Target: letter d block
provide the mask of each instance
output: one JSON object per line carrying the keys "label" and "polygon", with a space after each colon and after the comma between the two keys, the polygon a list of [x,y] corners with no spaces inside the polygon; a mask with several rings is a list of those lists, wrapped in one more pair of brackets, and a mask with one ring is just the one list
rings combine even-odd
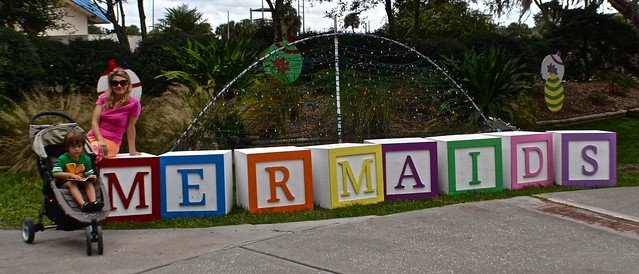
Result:
{"label": "letter d block", "polygon": [[307,149],[295,147],[272,147],[266,148],[238,149],[234,151],[237,196],[238,204],[253,213],[270,212],[283,212],[310,209],[314,209],[311,151]]}
{"label": "letter d block", "polygon": [[346,144],[337,144],[313,146],[308,147],[312,150],[313,167],[314,197],[320,206],[326,208],[334,208],[356,204],[367,204],[376,203],[384,200],[383,183],[383,173],[381,145],[377,144]]}
{"label": "letter d block", "polygon": [[382,148],[382,156],[384,171],[384,186],[385,200],[410,199],[418,199],[434,197],[438,196],[437,143],[434,141],[429,141],[423,138],[393,138],[389,139],[381,139],[365,140],[364,143],[381,144]]}
{"label": "letter d block", "polygon": [[229,213],[233,205],[232,172],[232,150],[208,150],[206,151],[190,151],[170,152],[160,155],[161,193],[161,217],[222,215]]}
{"label": "letter d block", "polygon": [[611,186],[616,184],[616,133],[596,130],[562,130],[558,131],[547,131],[553,134],[554,156],[555,180],[558,185],[571,186],[582,186],[586,187],[595,186]]}
{"label": "letter d block", "polygon": [[117,221],[148,221],[160,218],[159,156],[144,153],[139,156],[131,156],[127,153],[122,153],[113,158],[103,159],[99,164],[99,171],[109,196],[111,204],[106,206],[111,206],[111,212],[106,220]]}
{"label": "letter d block", "polygon": [[494,192],[503,190],[502,157],[501,139],[479,134],[465,134],[461,135],[453,135],[427,138],[437,141],[439,186],[440,192],[453,195],[479,191],[484,192]]}
{"label": "letter d block", "polygon": [[553,165],[552,134],[540,132],[512,131],[502,132],[486,133],[486,135],[494,137],[500,137],[502,141],[502,157],[504,165],[503,171],[504,189],[519,189],[530,186],[545,186],[553,184]]}

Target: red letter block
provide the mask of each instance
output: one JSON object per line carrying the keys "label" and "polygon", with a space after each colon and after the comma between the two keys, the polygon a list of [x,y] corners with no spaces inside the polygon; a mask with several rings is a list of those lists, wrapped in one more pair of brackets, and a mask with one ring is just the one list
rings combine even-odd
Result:
{"label": "red letter block", "polygon": [[131,156],[127,153],[121,153],[116,157],[108,159],[103,159],[99,164],[99,171],[109,196],[111,204],[106,206],[111,206],[111,211],[107,220],[118,221],[148,221],[160,218],[159,158],[158,156],[144,153],[139,156]]}

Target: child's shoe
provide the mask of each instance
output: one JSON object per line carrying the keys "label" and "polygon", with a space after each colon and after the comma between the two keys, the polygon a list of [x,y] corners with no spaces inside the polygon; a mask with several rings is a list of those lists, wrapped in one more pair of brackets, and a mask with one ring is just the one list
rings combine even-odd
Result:
{"label": "child's shoe", "polygon": [[95,201],[93,202],[92,203],[93,211],[98,211],[102,210],[103,206],[104,208],[104,203],[101,201]]}
{"label": "child's shoe", "polygon": [[81,211],[84,212],[89,212],[93,211],[94,204],[91,202],[85,202],[82,206]]}

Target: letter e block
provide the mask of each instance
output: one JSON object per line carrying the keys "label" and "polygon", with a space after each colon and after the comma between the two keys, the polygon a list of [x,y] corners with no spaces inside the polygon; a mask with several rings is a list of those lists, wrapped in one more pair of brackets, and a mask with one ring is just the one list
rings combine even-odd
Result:
{"label": "letter e block", "polygon": [[322,208],[333,208],[356,204],[367,204],[376,203],[384,200],[383,183],[383,173],[381,145],[377,144],[364,144],[344,143],[342,144],[335,144],[312,146],[307,147],[312,150],[313,164],[313,178],[315,199]]}
{"label": "letter e block", "polygon": [[170,152],[160,155],[161,217],[222,215],[229,213],[233,205],[232,172],[232,150],[206,150],[204,151],[188,151]]}
{"label": "letter e block", "polygon": [[234,152],[237,196],[238,204],[253,213],[270,212],[281,212],[294,211],[314,208],[311,151],[307,149],[295,147],[272,147],[267,148],[236,149]]}
{"label": "letter e block", "polygon": [[505,189],[519,189],[530,186],[545,186],[553,184],[553,163],[552,134],[541,132],[514,131],[486,133],[487,136],[500,137],[502,141],[503,179]]}
{"label": "letter e block", "polygon": [[503,177],[502,170],[503,166],[502,157],[501,139],[481,134],[463,134],[459,135],[442,136],[427,138],[437,141],[439,186],[440,192],[453,195],[479,191],[484,192],[494,192],[503,190]]}
{"label": "letter e block", "polygon": [[384,175],[384,188],[385,200],[408,199],[420,199],[438,196],[437,147],[436,141],[429,141],[423,138],[392,138],[390,139],[381,139],[365,140],[363,143],[380,144],[382,148],[382,156]]}
{"label": "letter e block", "polygon": [[554,156],[555,157],[554,164],[555,180],[558,185],[571,186],[581,186],[585,187],[596,186],[611,186],[616,184],[616,160],[617,156],[616,133],[612,132],[595,130],[560,130],[558,131],[547,131],[553,134]]}
{"label": "letter e block", "polygon": [[160,219],[159,156],[144,153],[138,156],[131,156],[127,153],[122,153],[113,158],[103,159],[98,165],[100,175],[105,186],[110,199],[111,204],[106,206],[111,206],[111,212],[106,220],[117,221],[138,221],[142,222]]}

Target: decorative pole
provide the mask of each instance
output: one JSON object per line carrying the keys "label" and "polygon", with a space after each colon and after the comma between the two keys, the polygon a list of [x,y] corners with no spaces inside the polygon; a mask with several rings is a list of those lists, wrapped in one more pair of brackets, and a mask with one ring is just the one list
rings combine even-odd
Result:
{"label": "decorative pole", "polygon": [[339,43],[338,39],[337,22],[337,13],[334,18],[334,43],[335,65],[335,70],[336,92],[336,101],[337,121],[337,125],[338,143],[342,143],[342,128],[341,121],[342,123],[341,110],[340,91],[339,68],[339,54],[338,47]]}

